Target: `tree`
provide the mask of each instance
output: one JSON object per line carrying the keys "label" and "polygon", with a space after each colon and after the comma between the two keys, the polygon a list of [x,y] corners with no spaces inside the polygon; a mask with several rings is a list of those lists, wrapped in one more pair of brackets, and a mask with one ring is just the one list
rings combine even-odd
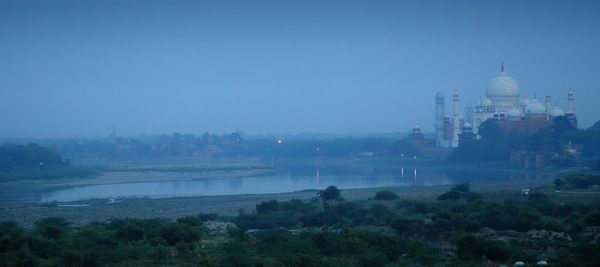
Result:
{"label": "tree", "polygon": [[502,131],[494,119],[488,119],[480,124],[478,131],[478,133],[482,138],[495,140],[499,138],[502,134]]}
{"label": "tree", "polygon": [[323,191],[321,191],[317,193],[321,198],[324,201],[337,200],[341,200],[341,197],[340,192],[334,185],[328,187]]}

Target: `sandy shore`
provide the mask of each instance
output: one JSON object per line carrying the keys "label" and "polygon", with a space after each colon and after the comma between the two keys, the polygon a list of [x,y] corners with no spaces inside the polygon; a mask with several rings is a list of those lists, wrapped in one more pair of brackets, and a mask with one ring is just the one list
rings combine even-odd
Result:
{"label": "sandy shore", "polygon": [[[235,216],[242,209],[248,212],[253,212],[257,203],[275,199],[281,201],[295,199],[308,200],[317,197],[317,189],[296,192],[275,194],[261,194],[214,196],[182,197],[152,199],[151,198],[100,199],[70,202],[0,204],[0,221],[15,221],[24,227],[31,227],[36,220],[47,217],[62,217],[75,225],[81,225],[96,221],[106,221],[112,218],[167,218],[172,219],[202,213],[215,213],[225,216]],[[391,187],[341,190],[343,199],[354,200],[367,199],[373,197],[376,192],[382,190],[389,190],[399,195],[401,199],[418,200],[433,200],[439,195],[448,190],[453,185]],[[561,193],[554,192],[547,181],[538,181],[533,183],[530,181],[526,183],[499,184],[495,185],[487,184],[473,185],[473,190],[484,194],[488,197],[511,197],[523,198],[520,192],[522,188],[537,188],[545,193],[564,198],[577,198],[586,197],[597,200],[600,189],[595,191],[594,195],[571,194],[567,192]]]}
{"label": "sandy shore", "polygon": [[150,182],[177,181],[202,180],[213,179],[227,179],[245,177],[250,177],[277,174],[277,169],[262,168],[260,169],[234,170],[230,171],[192,172],[149,171],[115,171],[105,172],[98,176],[87,178],[59,179],[49,180],[28,180],[0,183],[0,193],[13,193],[31,191],[37,191],[67,187],[78,186],[127,183]]}
{"label": "sandy shore", "polygon": [[[47,217],[62,217],[76,225],[81,225],[96,221],[106,221],[112,218],[154,218],[158,217],[174,219],[184,216],[202,213],[215,213],[226,216],[237,215],[241,209],[250,212],[254,211],[255,205],[261,202],[275,199],[282,201],[294,199],[309,200],[317,196],[317,189],[298,192],[275,194],[185,197],[155,199],[147,198],[134,198],[113,200],[109,199],[101,199],[63,203],[52,203],[6,204],[0,205],[0,221],[15,221],[24,227],[31,227],[36,220]],[[403,198],[410,199],[432,199],[446,190],[451,186],[429,186],[427,187],[396,187],[387,189],[395,192]],[[364,189],[342,190],[342,195],[346,200],[368,199],[383,188]]]}

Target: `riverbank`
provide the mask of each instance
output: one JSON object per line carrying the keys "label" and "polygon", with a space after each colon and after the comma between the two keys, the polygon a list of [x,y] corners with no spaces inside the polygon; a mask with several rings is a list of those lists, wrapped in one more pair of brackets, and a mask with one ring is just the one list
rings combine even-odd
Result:
{"label": "riverbank", "polygon": [[[61,217],[76,225],[82,225],[96,221],[105,221],[115,218],[154,218],[158,217],[172,219],[202,213],[214,213],[224,216],[233,216],[238,214],[241,209],[247,212],[254,212],[255,205],[262,202],[272,200],[284,201],[294,199],[309,200],[317,196],[317,190],[305,190],[305,191],[275,194],[263,194],[216,196],[181,197],[156,199],[148,198],[102,199],[68,202],[0,204],[0,218],[4,221],[14,221],[25,227],[31,227],[35,221],[47,217]],[[526,197],[521,194],[521,190],[525,188],[544,193],[552,197],[560,198],[566,201],[570,199],[596,199],[600,197],[599,190],[580,192],[555,192],[548,181],[529,181],[525,183],[495,184],[474,184],[472,190],[483,193],[492,198],[496,197],[501,198],[511,197],[518,198]],[[373,197],[375,193],[381,190],[389,190],[399,195],[401,199],[416,200],[433,200],[454,185],[439,185],[437,186],[420,186],[356,189],[342,190],[342,196],[347,200],[363,200]]]}
{"label": "riverbank", "polygon": [[207,180],[210,179],[225,179],[269,175],[277,173],[277,169],[262,165],[234,164],[197,165],[191,164],[180,164],[126,165],[123,164],[119,165],[103,166],[99,167],[102,172],[98,175],[92,177],[78,178],[65,178],[38,180],[22,180],[0,183],[0,194],[39,191],[79,186],[132,183],[176,181]]}

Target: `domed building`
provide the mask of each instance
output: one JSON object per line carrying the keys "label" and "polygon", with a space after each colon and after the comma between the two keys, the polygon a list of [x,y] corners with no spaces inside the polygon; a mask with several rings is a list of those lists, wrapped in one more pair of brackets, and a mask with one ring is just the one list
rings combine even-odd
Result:
{"label": "domed building", "polygon": [[512,108],[520,99],[520,89],[517,82],[507,73],[504,70],[504,65],[502,64],[501,70],[489,84],[486,90],[486,95],[487,99],[491,100],[497,112],[505,112]]}
{"label": "domed building", "polygon": [[450,117],[445,115],[444,104],[444,97],[440,92],[436,96],[436,107],[434,128],[436,133],[436,147],[457,147],[459,142],[459,136],[465,125],[478,138],[478,131],[481,124],[488,119],[498,120],[500,127],[504,130],[513,131],[528,134],[536,132],[540,129],[551,125],[554,118],[564,116],[576,127],[577,121],[573,109],[573,92],[569,92],[567,100],[568,106],[566,112],[556,106],[552,107],[550,95],[546,95],[543,103],[536,99],[521,99],[521,90],[516,80],[511,77],[504,69],[504,64],[502,64],[499,72],[487,85],[485,99],[476,101],[474,105],[466,107],[465,116],[460,112],[459,103],[459,96],[457,90],[453,95],[453,112]]}

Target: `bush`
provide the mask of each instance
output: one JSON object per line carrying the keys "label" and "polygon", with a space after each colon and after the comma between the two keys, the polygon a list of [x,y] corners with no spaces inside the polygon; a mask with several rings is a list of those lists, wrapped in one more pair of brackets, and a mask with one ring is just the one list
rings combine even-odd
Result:
{"label": "bush", "polygon": [[200,239],[200,235],[199,231],[194,231],[190,226],[186,225],[181,225],[174,223],[170,223],[162,226],[159,230],[159,235],[166,243],[170,245],[174,245],[180,242],[191,242]]}
{"label": "bush", "polygon": [[555,187],[556,190],[560,190],[564,189],[566,182],[563,180],[559,178],[555,179],[553,183]]}
{"label": "bush", "polygon": [[136,241],[140,240],[144,238],[144,231],[143,227],[138,224],[134,221],[127,221],[123,226],[119,227],[116,233],[117,237],[118,237],[125,240],[132,241]]}
{"label": "bush", "polygon": [[36,222],[36,229],[40,234],[42,236],[46,238],[55,240],[59,239],[62,235],[67,229],[68,223],[62,218],[58,218],[53,217],[49,218],[42,219]]}
{"label": "bush", "polygon": [[483,199],[483,195],[479,193],[475,192],[470,192],[466,194],[466,200],[469,201],[475,201]]}
{"label": "bush", "polygon": [[202,213],[196,216],[188,216],[182,217],[177,219],[177,223],[195,227],[204,225],[203,224],[203,222],[209,221],[213,221],[217,219],[217,214],[211,213]]}
{"label": "bush", "polygon": [[448,191],[439,196],[438,196],[437,200],[450,200],[454,201],[462,199],[466,199],[468,201],[473,201],[480,200],[484,197],[479,193],[473,192],[472,193],[470,189],[471,185],[467,183],[463,183],[465,184],[460,184],[455,186]]}
{"label": "bush", "polygon": [[575,173],[568,175],[565,179],[565,180],[571,187],[576,188],[588,188],[596,185],[600,185],[600,175]]}
{"label": "bush", "polygon": [[586,216],[585,219],[585,223],[590,226],[600,226],[600,211],[595,211]]}
{"label": "bush", "polygon": [[373,249],[370,249],[358,255],[358,258],[359,266],[370,267],[377,267],[382,266],[388,263],[389,263],[389,259],[386,256],[386,255],[378,251]]}
{"label": "bush", "polygon": [[394,200],[400,198],[396,194],[390,191],[380,191],[376,193],[374,197],[375,200]]}
{"label": "bush", "polygon": [[467,260],[479,260],[483,256],[489,259],[499,261],[505,261],[509,258],[510,254],[509,248],[505,245],[499,242],[491,241],[475,237],[476,236],[464,236],[457,241],[457,255],[461,258]]}
{"label": "bush", "polygon": [[449,191],[448,191],[439,196],[438,196],[437,200],[459,200],[461,197],[461,193],[457,191],[451,190]]}
{"label": "bush", "polygon": [[256,205],[256,209],[257,213],[261,214],[278,211],[279,207],[277,200],[270,200],[272,201],[267,201],[260,203]]}

